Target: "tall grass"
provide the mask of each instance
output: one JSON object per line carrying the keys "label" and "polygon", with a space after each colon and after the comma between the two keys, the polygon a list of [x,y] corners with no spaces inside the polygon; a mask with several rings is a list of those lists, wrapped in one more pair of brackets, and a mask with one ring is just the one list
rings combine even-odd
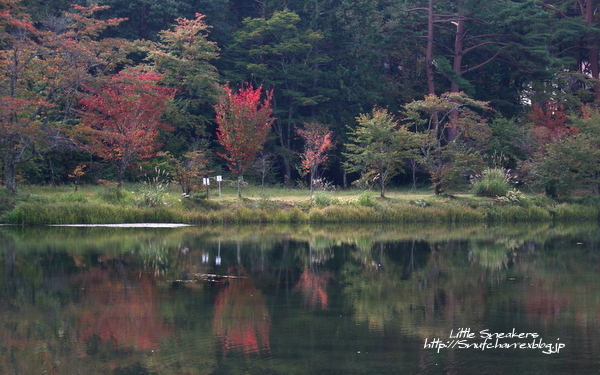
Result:
{"label": "tall grass", "polygon": [[517,203],[511,204],[496,199],[465,197],[450,199],[428,195],[427,199],[411,200],[409,196],[405,198],[384,199],[374,198],[371,193],[359,193],[352,198],[346,191],[344,201],[329,193],[311,200],[286,201],[265,197],[258,199],[241,199],[216,200],[181,198],[178,193],[167,194],[162,204],[151,207],[140,205],[139,194],[135,188],[116,190],[104,187],[90,190],[81,189],[77,192],[67,191],[58,193],[32,194],[25,195],[6,204],[1,220],[4,223],[28,225],[53,224],[92,224],[158,222],[176,222],[198,224],[294,223],[409,223],[432,222],[460,223],[475,222],[500,222],[598,220],[600,213],[600,207],[596,205],[558,203],[552,200],[520,198]]}
{"label": "tall grass", "polygon": [[506,170],[502,168],[487,168],[482,172],[481,176],[474,181],[472,187],[472,192],[477,196],[491,197],[504,196],[511,187]]}
{"label": "tall grass", "polygon": [[171,210],[163,209],[154,209],[129,206],[107,205],[106,204],[71,202],[67,203],[61,202],[45,203],[33,202],[27,202],[19,205],[13,210],[4,215],[3,222],[11,224],[24,224],[28,225],[43,224],[94,224],[117,223],[156,222],[175,222],[180,221],[181,217],[177,217]]}

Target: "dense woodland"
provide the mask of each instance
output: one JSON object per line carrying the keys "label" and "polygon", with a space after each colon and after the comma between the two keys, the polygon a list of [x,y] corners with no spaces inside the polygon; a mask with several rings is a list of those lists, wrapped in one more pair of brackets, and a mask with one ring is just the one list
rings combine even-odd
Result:
{"label": "dense woodland", "polygon": [[475,177],[493,169],[501,169],[520,187],[541,190],[554,197],[577,191],[600,192],[600,90],[598,52],[600,36],[599,1],[587,0],[465,0],[455,1],[433,0],[104,0],[97,4],[59,0],[0,0],[0,157],[5,187],[14,193],[21,183],[50,184],[140,181],[158,171],[170,174],[189,195],[205,177],[222,174],[232,181],[316,188],[361,186],[379,188],[383,197],[387,185],[435,186],[436,194],[465,189]]}

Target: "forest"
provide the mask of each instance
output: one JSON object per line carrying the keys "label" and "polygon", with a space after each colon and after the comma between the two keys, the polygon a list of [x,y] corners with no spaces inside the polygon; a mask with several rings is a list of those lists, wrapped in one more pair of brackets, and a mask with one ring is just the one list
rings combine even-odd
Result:
{"label": "forest", "polygon": [[0,156],[3,185],[13,194],[21,184],[67,184],[136,182],[154,173],[168,173],[188,196],[208,177],[220,175],[237,184],[240,197],[242,183],[321,189],[329,186],[375,188],[384,196],[387,186],[433,186],[438,195],[466,189],[476,180],[495,173],[521,187],[543,192],[554,198],[576,192],[600,193],[600,91],[598,51],[600,36],[599,1],[587,0],[260,0],[101,0],[97,3],[56,0],[0,0]]}

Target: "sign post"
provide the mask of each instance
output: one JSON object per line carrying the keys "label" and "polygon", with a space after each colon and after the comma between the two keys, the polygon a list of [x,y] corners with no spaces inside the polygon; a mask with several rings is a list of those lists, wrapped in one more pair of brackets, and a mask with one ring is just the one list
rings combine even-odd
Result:
{"label": "sign post", "polygon": [[209,198],[209,190],[210,182],[210,178],[203,178],[203,185],[207,186],[206,187],[207,194],[206,197],[207,201]]}
{"label": "sign post", "polygon": [[219,198],[221,198],[221,185],[222,177],[221,175],[217,175],[216,178],[216,180],[218,183]]}

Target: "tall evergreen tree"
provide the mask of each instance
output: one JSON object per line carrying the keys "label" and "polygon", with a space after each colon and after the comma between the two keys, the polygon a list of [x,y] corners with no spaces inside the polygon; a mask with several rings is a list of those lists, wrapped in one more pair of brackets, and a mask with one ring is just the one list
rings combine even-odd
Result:
{"label": "tall evergreen tree", "polygon": [[234,44],[223,53],[235,66],[225,73],[229,79],[235,82],[247,80],[258,85],[263,85],[268,89],[275,89],[274,108],[276,117],[275,128],[279,141],[280,151],[283,161],[286,183],[290,184],[292,169],[292,140],[295,126],[314,114],[315,108],[321,103],[330,99],[326,93],[322,92],[318,83],[322,73],[321,67],[329,61],[328,56],[319,52],[318,46],[324,36],[312,30],[301,30],[298,26],[300,19],[296,13],[286,10],[274,12],[269,18],[245,18],[243,27],[235,34]]}

